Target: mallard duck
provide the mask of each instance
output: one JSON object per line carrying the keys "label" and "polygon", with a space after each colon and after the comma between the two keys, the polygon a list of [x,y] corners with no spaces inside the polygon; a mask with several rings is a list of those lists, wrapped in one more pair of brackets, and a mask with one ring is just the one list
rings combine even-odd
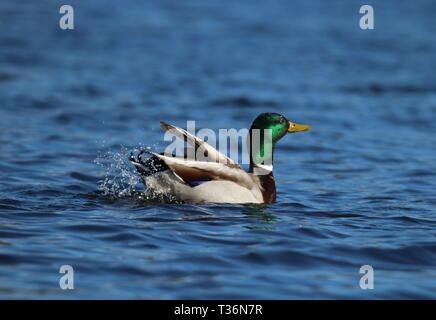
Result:
{"label": "mallard duck", "polygon": [[[166,131],[170,130],[174,134],[188,143],[195,150],[201,149],[207,156],[207,161],[187,157],[186,152],[184,157],[174,157],[163,154],[151,153],[149,160],[143,161],[140,154],[136,157],[131,155],[129,159],[136,168],[147,188],[155,194],[186,203],[263,203],[268,204],[276,202],[276,190],[272,164],[274,148],[277,142],[288,133],[300,132],[309,130],[311,126],[298,124],[288,120],[283,116],[277,113],[262,113],[255,119],[250,127],[248,141],[250,153],[250,165],[248,173],[234,161],[201,139],[180,128],[173,126],[162,121],[161,128]],[[259,147],[253,145],[253,134],[258,128],[261,136]],[[264,139],[264,132],[268,132],[270,139]],[[262,129],[271,129],[266,131]]]}

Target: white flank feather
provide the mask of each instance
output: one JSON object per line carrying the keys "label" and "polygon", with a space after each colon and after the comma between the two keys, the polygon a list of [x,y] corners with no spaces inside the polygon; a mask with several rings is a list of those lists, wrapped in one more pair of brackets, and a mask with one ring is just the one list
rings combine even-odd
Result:
{"label": "white flank feather", "polygon": [[213,180],[226,180],[234,182],[249,189],[253,187],[254,182],[251,176],[240,167],[236,165],[230,165],[214,162],[209,162],[190,160],[174,157],[168,157],[160,154],[152,153],[157,157],[163,160],[170,169],[183,178],[183,177],[188,175],[194,177],[207,177]]}

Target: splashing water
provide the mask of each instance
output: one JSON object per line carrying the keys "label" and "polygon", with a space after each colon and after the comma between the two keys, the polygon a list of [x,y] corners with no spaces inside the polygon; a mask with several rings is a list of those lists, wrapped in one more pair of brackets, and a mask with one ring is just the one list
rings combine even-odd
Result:
{"label": "splashing water", "polygon": [[[104,179],[100,181],[98,188],[102,193],[103,195],[116,198],[129,197],[142,193],[137,190],[138,183],[142,182],[134,167],[129,162],[128,157],[132,151],[122,146],[119,152],[108,151],[99,155],[94,161],[94,162],[105,169],[105,174]],[[138,149],[134,149],[133,152],[139,151]]]}
{"label": "splashing water", "polygon": [[151,203],[181,203],[170,194],[165,176],[156,176],[150,177],[144,181],[143,180],[129,160],[131,154],[140,153],[145,150],[150,151],[154,148],[141,146],[132,150],[122,146],[119,152],[108,151],[100,154],[93,162],[105,169],[104,177],[99,183],[98,189],[104,196],[112,199],[129,198],[134,198],[141,201],[145,201]]}

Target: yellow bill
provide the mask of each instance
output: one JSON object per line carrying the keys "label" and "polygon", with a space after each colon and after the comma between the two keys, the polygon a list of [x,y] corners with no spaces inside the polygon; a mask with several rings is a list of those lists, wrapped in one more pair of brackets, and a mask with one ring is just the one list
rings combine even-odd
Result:
{"label": "yellow bill", "polygon": [[308,131],[311,127],[310,125],[300,124],[294,123],[289,121],[288,133],[289,132],[293,133],[295,132]]}

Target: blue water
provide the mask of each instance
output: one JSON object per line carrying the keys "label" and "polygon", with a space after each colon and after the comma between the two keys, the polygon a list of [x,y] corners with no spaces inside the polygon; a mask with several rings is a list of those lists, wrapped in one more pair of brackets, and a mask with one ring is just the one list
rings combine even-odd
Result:
{"label": "blue water", "polygon": [[[375,30],[363,31],[358,27],[360,1],[102,1],[66,1],[75,7],[75,31],[61,31],[58,26],[60,1],[20,1],[4,0],[0,2],[0,298],[283,298],[436,298],[436,54],[434,1],[371,1],[375,10]],[[180,205],[160,204],[140,196],[143,188],[127,158],[129,152],[144,145],[157,150],[165,145],[159,119],[185,127],[187,120],[196,120],[198,126],[215,129],[248,127],[257,114],[267,111],[280,112],[292,120],[314,125],[311,132],[289,136],[279,142],[275,155],[275,176],[279,187],[276,205]],[[68,264],[75,270],[75,290],[59,289],[59,267]],[[370,264],[374,269],[374,290],[360,290],[359,267]]]}

